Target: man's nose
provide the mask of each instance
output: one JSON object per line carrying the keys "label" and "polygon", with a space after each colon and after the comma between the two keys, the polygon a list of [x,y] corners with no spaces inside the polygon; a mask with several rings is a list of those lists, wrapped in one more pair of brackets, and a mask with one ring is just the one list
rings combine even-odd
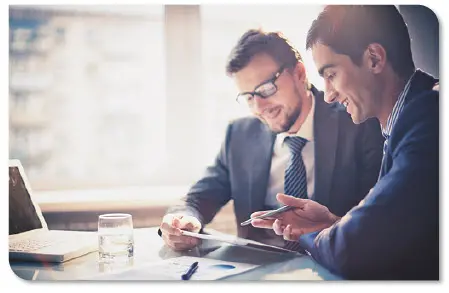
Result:
{"label": "man's nose", "polygon": [[324,98],[325,102],[330,103],[331,103],[335,102],[335,98],[336,96],[334,92],[332,91],[326,91],[324,95]]}
{"label": "man's nose", "polygon": [[335,90],[329,82],[326,82],[325,86],[325,90],[324,97],[325,102],[329,103],[333,103],[338,95],[335,91]]}
{"label": "man's nose", "polygon": [[259,96],[255,95],[253,99],[252,108],[252,110],[256,113],[257,113],[261,114],[266,107],[267,101],[268,100]]}

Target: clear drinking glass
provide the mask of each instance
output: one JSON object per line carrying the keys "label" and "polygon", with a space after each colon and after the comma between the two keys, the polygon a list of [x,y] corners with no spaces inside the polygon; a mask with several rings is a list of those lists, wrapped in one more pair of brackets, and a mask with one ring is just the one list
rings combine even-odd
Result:
{"label": "clear drinking glass", "polygon": [[103,263],[119,262],[124,261],[126,262],[133,257],[134,251],[133,226],[132,217],[130,214],[116,213],[114,214],[104,214],[99,216],[98,223],[99,256],[99,261]]}

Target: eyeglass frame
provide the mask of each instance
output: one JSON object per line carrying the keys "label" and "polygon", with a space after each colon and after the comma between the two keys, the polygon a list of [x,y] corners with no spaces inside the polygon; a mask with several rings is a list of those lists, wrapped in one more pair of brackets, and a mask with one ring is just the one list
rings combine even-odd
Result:
{"label": "eyeglass frame", "polygon": [[[282,65],[273,75],[274,76],[262,82],[258,85],[255,87],[255,91],[239,93],[236,98],[236,102],[240,104],[244,104],[238,101],[241,96],[250,95],[253,97],[257,95],[263,99],[267,99],[277,93],[278,89],[278,88],[275,82],[280,76],[287,67],[286,65]],[[261,93],[257,91],[257,89],[269,83],[270,83],[274,86],[275,90],[273,93],[267,96],[263,96]],[[250,105],[249,104],[247,99],[245,99],[246,104]]]}

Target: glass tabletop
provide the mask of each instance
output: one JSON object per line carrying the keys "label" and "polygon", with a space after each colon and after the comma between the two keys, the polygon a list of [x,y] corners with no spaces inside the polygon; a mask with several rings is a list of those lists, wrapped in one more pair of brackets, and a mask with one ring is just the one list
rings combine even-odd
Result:
{"label": "glass tabletop", "polygon": [[134,233],[135,243],[134,257],[125,262],[112,264],[103,264],[98,262],[98,251],[61,263],[42,263],[34,262],[10,261],[11,268],[16,275],[26,280],[46,281],[91,279],[106,274],[123,270],[143,267],[149,263],[181,256],[190,256],[207,258],[233,262],[239,262],[259,265],[256,269],[240,274],[227,277],[225,280],[322,280],[340,280],[340,278],[318,264],[310,257],[264,251],[258,249],[248,248],[210,240],[203,240],[199,246],[191,250],[183,252],[177,252],[164,245],[163,240],[157,235],[157,227],[149,228],[135,229]]}

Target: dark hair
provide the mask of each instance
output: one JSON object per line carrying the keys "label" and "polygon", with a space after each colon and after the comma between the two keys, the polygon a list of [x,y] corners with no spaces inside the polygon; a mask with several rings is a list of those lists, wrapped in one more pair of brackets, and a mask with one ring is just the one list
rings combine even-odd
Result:
{"label": "dark hair", "polygon": [[250,29],[241,36],[236,45],[232,50],[226,66],[226,73],[230,75],[239,71],[247,66],[247,65],[254,56],[260,53],[265,53],[272,57],[277,62],[279,66],[284,65],[288,68],[296,66],[297,62],[302,60],[301,55],[280,32],[263,32],[262,30]]}
{"label": "dark hair", "polygon": [[394,5],[330,5],[325,7],[313,23],[307,34],[306,46],[307,50],[317,43],[321,43],[331,48],[335,53],[348,55],[355,64],[360,65],[361,63],[363,54],[369,44],[374,43],[378,43],[384,47],[387,56],[387,60],[391,65],[394,71],[401,77],[407,77],[414,71],[415,67],[412,56],[409,33],[405,22],[402,16]]}

